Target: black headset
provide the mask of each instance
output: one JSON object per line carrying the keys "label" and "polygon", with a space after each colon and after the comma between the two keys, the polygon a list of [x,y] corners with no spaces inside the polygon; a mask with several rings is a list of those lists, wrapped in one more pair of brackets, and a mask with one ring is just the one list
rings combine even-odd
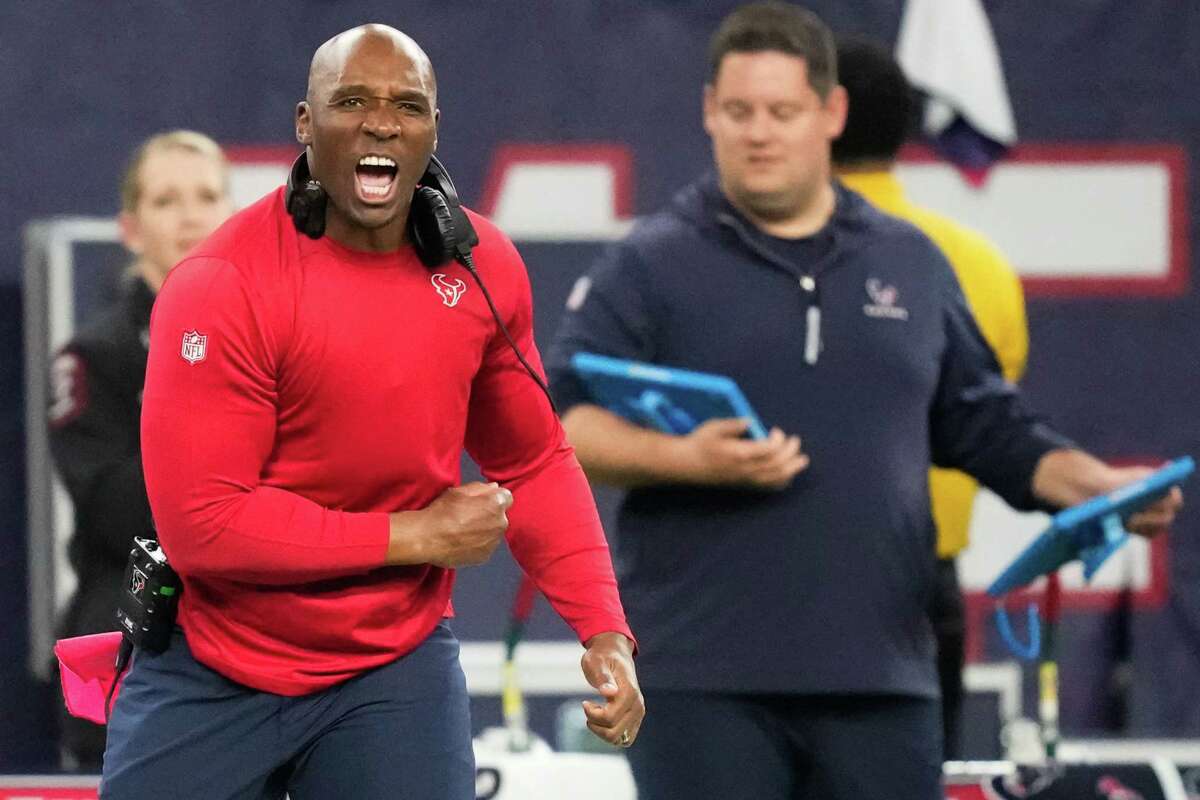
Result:
{"label": "black headset", "polygon": [[[420,260],[429,268],[436,268],[453,259],[465,264],[471,257],[471,250],[480,240],[461,204],[450,176],[436,156],[431,156],[430,161],[413,194],[407,225],[408,236]],[[289,174],[286,190],[286,207],[297,229],[310,238],[319,239],[324,233],[328,196],[321,184],[310,175],[306,150],[295,161]]]}
{"label": "black headset", "polygon": [[[523,367],[547,397],[553,410],[558,413],[548,387],[527,360],[511,336],[475,266],[471,251],[479,242],[478,236],[461,204],[451,178],[439,160],[433,155],[413,194],[407,225],[409,239],[422,263],[431,270],[453,260],[465,267],[479,287],[500,330]],[[286,187],[286,208],[298,230],[310,238],[319,239],[324,235],[328,196],[322,185],[310,175],[306,150],[295,161],[290,171]]]}

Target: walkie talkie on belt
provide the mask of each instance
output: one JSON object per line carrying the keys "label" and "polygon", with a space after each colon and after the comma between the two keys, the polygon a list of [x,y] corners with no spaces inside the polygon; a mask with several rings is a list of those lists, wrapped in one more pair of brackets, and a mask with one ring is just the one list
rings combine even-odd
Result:
{"label": "walkie talkie on belt", "polygon": [[170,567],[164,552],[155,538],[135,537],[124,575],[124,581],[116,614],[116,618],[123,636],[116,660],[114,677],[105,702],[105,719],[107,720],[115,691],[136,647],[157,653],[165,652],[170,643],[182,586],[178,574]]}
{"label": "walkie talkie on belt", "polygon": [[124,584],[117,612],[117,620],[128,644],[161,654],[167,649],[173,629],[181,587],[180,579],[168,563],[165,554],[156,539],[135,537],[124,577]]}

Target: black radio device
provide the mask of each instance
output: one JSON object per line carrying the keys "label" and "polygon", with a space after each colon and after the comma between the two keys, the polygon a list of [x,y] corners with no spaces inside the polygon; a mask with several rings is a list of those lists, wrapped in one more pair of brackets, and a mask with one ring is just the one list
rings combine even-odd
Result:
{"label": "black radio device", "polygon": [[116,616],[120,629],[129,645],[160,653],[167,649],[174,625],[178,602],[182,587],[179,577],[169,564],[159,543],[153,538],[135,537],[125,572],[124,583]]}

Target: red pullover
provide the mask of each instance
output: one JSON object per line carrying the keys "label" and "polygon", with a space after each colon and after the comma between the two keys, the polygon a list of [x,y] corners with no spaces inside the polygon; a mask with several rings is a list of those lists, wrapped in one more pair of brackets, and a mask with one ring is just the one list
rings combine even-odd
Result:
{"label": "red pullover", "polygon": [[[155,303],[142,415],[143,458],[147,487],[162,546],[185,584],[178,619],[198,660],[237,682],[269,692],[295,696],[327,687],[414,650],[447,612],[455,572],[433,566],[384,566],[389,535],[388,512],[421,509],[460,480],[460,455],[464,446],[486,476],[513,491],[508,541],[513,554],[582,641],[603,631],[629,632],[617,593],[609,553],[586,480],[543,393],[523,369],[500,332],[477,285],[458,263],[427,270],[410,247],[386,255],[353,251],[325,238],[313,241],[295,231],[280,189],[235,216],[171,272]],[[479,271],[517,345],[540,373],[541,363],[533,341],[530,289],[524,265],[510,241],[489,222],[472,214],[481,242],[474,252]]]}

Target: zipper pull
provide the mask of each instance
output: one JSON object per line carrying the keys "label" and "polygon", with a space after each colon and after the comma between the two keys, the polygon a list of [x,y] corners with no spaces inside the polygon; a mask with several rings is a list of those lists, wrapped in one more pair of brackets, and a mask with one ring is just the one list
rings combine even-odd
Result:
{"label": "zipper pull", "polygon": [[800,279],[800,286],[805,295],[807,304],[804,352],[804,360],[809,366],[817,364],[821,347],[821,311],[815,278],[810,275],[803,275]]}

